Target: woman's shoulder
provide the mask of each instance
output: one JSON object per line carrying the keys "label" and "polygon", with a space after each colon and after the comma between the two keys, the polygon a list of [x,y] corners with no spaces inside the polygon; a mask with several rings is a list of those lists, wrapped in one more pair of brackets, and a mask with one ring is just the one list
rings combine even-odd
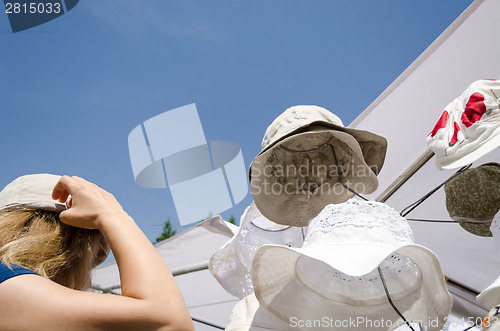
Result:
{"label": "woman's shoulder", "polygon": [[28,274],[36,274],[36,273],[28,269],[12,264],[8,265],[0,261],[0,283],[8,279],[19,275]]}

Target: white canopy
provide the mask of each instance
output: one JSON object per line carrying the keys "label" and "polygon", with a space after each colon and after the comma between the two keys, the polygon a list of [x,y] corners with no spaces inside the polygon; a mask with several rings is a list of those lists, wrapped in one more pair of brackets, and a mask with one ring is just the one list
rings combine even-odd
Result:
{"label": "white canopy", "polygon": [[[405,183],[390,196],[388,188],[410,169],[419,167],[414,163],[424,162],[427,149],[426,139],[447,104],[460,95],[467,86],[475,80],[489,78],[500,78],[500,33],[500,2],[495,0],[476,0],[453,24],[357,118],[350,126],[376,132],[386,137],[389,143],[386,161],[379,177],[379,189],[369,198],[386,201],[390,205],[400,210],[417,200],[453,174],[454,170],[438,170],[434,157],[426,163]],[[500,257],[496,253],[493,239],[475,236],[463,230],[458,224],[411,222],[417,242],[431,249],[437,254],[448,277],[478,292],[484,289],[500,275]],[[444,192],[442,188],[406,217],[451,221],[446,210]],[[500,150],[497,149],[482,159],[475,162],[474,166],[491,161],[500,161]]]}

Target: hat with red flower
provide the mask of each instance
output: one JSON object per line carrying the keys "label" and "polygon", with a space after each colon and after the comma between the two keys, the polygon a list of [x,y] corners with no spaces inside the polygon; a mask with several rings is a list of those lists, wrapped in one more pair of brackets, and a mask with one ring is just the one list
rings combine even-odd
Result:
{"label": "hat with red flower", "polygon": [[500,146],[500,80],[478,80],[469,85],[464,92],[447,106],[427,139],[427,143],[437,156],[437,165],[442,169],[454,169],[472,163]]}

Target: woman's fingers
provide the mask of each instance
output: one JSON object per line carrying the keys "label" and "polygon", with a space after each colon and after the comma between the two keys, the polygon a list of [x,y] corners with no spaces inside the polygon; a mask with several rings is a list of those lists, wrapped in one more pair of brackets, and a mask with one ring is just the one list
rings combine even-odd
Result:
{"label": "woman's fingers", "polygon": [[85,228],[100,228],[104,222],[109,222],[110,215],[116,215],[124,213],[122,207],[116,200],[113,195],[98,186],[79,177],[73,176],[74,177],[63,176],[54,187],[52,194],[53,198],[65,204],[71,208],[60,213],[59,217],[62,222],[70,225]]}
{"label": "woman's fingers", "polygon": [[52,197],[54,200],[58,200],[60,202],[66,202],[66,201],[71,193],[70,194],[71,188],[71,182],[70,184],[71,179],[67,176],[62,176],[55,186],[52,193]]}

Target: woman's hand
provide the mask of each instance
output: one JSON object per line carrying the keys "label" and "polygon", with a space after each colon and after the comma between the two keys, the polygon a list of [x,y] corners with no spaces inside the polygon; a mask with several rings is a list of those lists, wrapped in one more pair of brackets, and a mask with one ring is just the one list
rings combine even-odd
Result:
{"label": "woman's hand", "polygon": [[59,217],[62,222],[72,226],[89,229],[98,229],[102,230],[105,222],[109,222],[118,219],[126,214],[114,196],[96,185],[81,178],[75,176],[71,177],[67,176],[63,176],[56,185],[52,193],[52,198],[62,203],[67,202],[69,209],[60,213]]}

